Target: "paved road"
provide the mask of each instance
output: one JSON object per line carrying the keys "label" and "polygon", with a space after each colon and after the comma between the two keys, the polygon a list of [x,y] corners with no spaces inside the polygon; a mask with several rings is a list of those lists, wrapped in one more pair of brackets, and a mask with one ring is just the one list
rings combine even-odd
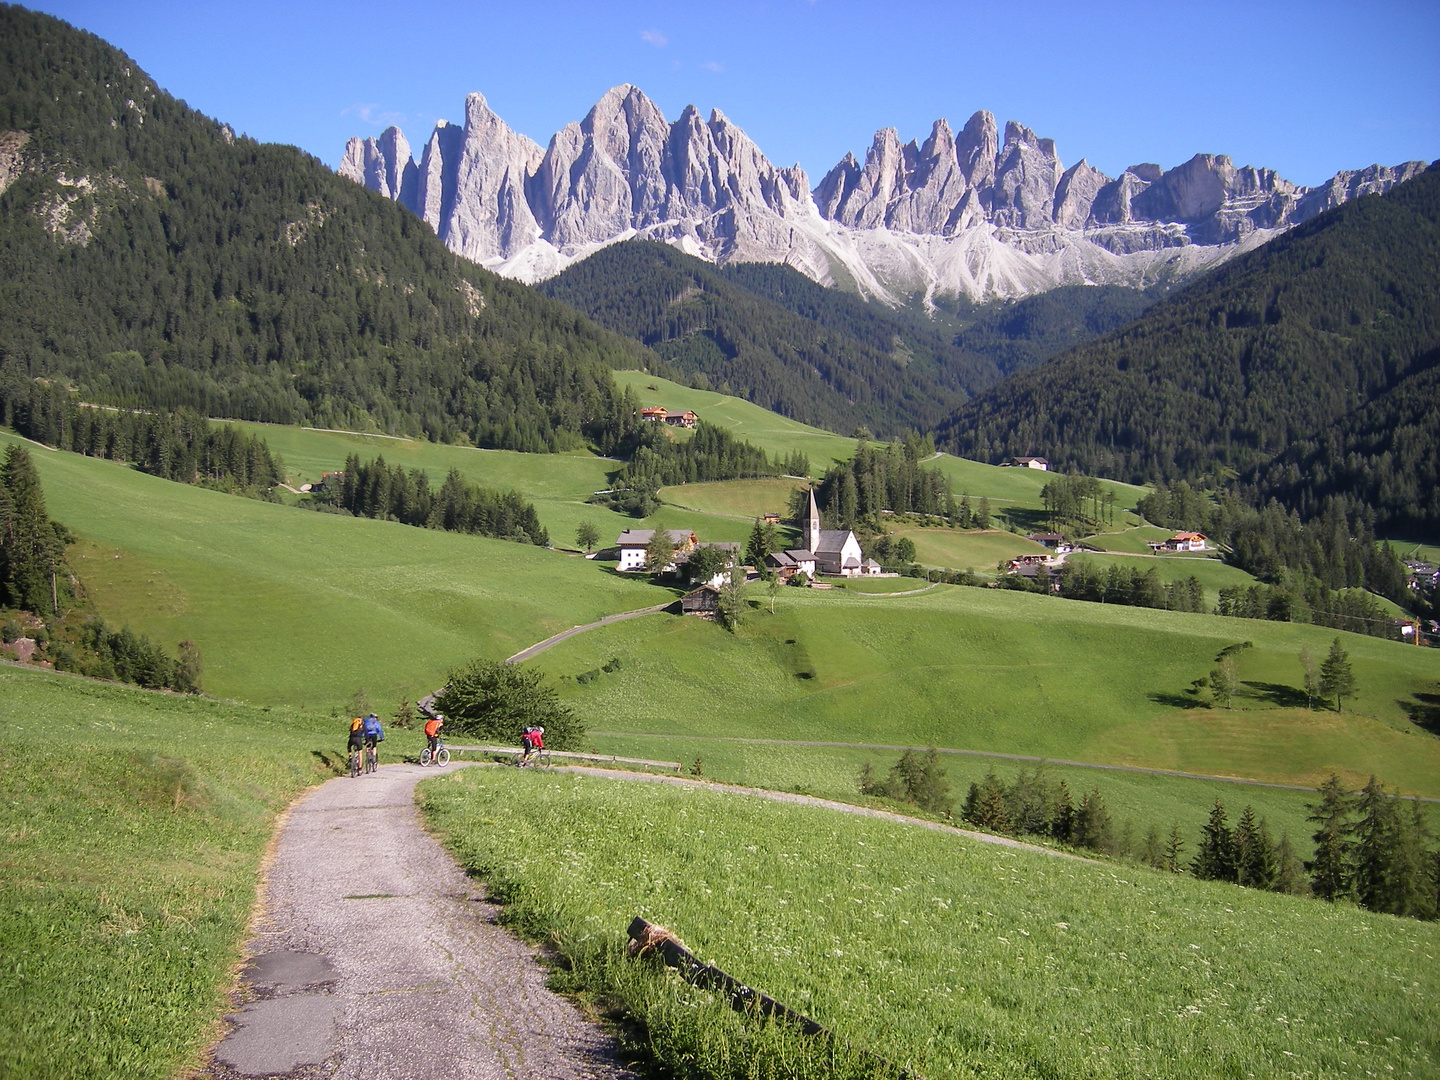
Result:
{"label": "paved road", "polygon": [[657,613],[675,605],[676,599],[664,603],[641,609],[610,615],[592,623],[574,627],[546,639],[507,658],[507,663],[518,663],[527,660],[560,642],[580,633],[618,622]]}
{"label": "paved road", "polygon": [[[1231,776],[1224,776],[1119,764],[1108,764],[999,752],[939,747],[937,753],[1008,760],[1056,766],[1065,766],[1227,783],[1259,787],[1310,792],[1318,791],[1315,787]],[[590,731],[592,736],[632,739],[642,738],[743,743],[767,745],[891,751],[917,750],[915,745],[862,743],[804,740],[786,740],[752,737],[732,737],[686,734],[657,734],[628,732]],[[1420,802],[1440,804],[1440,798],[1418,797]]]}
{"label": "paved road", "polygon": [[549,991],[533,949],[496,926],[496,909],[440,845],[423,830],[414,802],[414,783],[436,771],[393,764],[368,777],[333,779],[302,798],[284,820],[265,880],[263,905],[241,992],[248,1002],[229,1018],[234,1028],[217,1046],[206,1076],[213,1080],[280,1075],[308,1080],[446,1080],[451,1079],[618,1080],[632,1076],[616,1062],[611,1042],[565,999]]}

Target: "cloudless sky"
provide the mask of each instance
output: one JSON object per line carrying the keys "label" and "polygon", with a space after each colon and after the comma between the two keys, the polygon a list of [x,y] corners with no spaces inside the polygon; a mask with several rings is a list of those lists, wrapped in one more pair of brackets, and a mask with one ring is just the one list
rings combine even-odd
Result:
{"label": "cloudless sky", "polygon": [[1440,0],[1377,0],[1301,3],[1144,0],[955,0],[729,0],[615,3],[547,0],[391,1],[46,0],[32,5],[90,31],[128,53],[168,92],[257,139],[295,144],[336,166],[348,137],[373,135],[397,123],[418,151],[438,118],[461,122],[465,94],[479,90],[507,124],[544,145],[565,122],[581,119],[606,88],[628,82],[643,89],[672,121],[686,104],[719,109],[742,127],[777,166],[800,162],[814,185],[848,150],[861,157],[881,126],[922,141],[940,116],[957,128],[982,107],[1053,139],[1066,167],[1083,157],[1111,176],[1142,160],[1172,167],[1199,152],[1230,154],[1237,165],[1269,166],[1297,183],[1314,185],[1341,169],[1440,157]]}

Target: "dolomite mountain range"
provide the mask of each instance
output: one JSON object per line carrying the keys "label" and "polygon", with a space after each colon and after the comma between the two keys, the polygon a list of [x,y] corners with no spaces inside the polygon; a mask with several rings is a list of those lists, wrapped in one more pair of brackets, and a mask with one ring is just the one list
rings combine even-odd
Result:
{"label": "dolomite mountain range", "polygon": [[1279,232],[1362,194],[1383,192],[1424,170],[1424,161],[1344,171],[1314,189],[1297,186],[1268,169],[1235,166],[1227,156],[1200,154],[1168,171],[1155,164],[1133,165],[1113,179],[1082,161],[1064,169],[1053,141],[1012,120],[1001,133],[991,112],[977,111],[958,133],[939,119],[924,142],[901,143],[894,128],[879,130],[862,163],[849,153],[813,188],[801,167],[778,168],[718,108],[706,119],[691,105],[672,124],[638,87],[622,85],[609,90],[582,120],[558,131],[545,148],[507,126],[478,92],[467,96],[464,125],[439,122],[417,159],[401,129],[391,126],[377,138],[350,138],[339,173],[406,206],[426,221],[453,251],[507,276],[534,284],[611,243],[637,237],[662,240],[709,261],[785,262],[824,285],[848,285],[886,302],[953,293],[974,299],[1017,298],[1069,284],[1144,285],[1187,277],[1265,242]]}

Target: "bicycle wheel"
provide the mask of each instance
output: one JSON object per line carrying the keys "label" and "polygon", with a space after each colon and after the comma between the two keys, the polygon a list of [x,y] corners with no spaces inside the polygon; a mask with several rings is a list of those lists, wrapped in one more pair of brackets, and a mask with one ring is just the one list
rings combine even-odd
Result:
{"label": "bicycle wheel", "polygon": [[429,766],[432,762],[432,753],[428,746],[421,751],[419,762],[419,766],[424,767]]}
{"label": "bicycle wheel", "polygon": [[449,764],[450,760],[450,753],[447,749],[442,747],[437,752],[435,756],[435,764],[439,767],[443,767]]}
{"label": "bicycle wheel", "polygon": [[352,778],[358,777],[360,773],[361,764],[359,751],[351,751],[348,760],[349,773]]}
{"label": "bicycle wheel", "polygon": [[364,772],[368,774],[374,773],[377,769],[378,765],[378,752],[373,748],[369,748],[366,752]]}

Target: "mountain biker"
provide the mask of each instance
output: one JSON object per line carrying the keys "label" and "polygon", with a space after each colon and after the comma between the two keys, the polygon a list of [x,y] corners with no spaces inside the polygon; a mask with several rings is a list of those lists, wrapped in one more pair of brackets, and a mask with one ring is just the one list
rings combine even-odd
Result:
{"label": "mountain biker", "polygon": [[375,758],[378,765],[378,742],[384,740],[384,734],[382,725],[375,714],[372,713],[365,717],[362,723],[362,730],[364,738],[364,745],[367,750],[375,750]]}
{"label": "mountain biker", "polygon": [[527,727],[522,734],[523,753],[520,764],[523,765],[529,761],[532,754],[536,754],[544,749],[543,733],[544,735],[544,727]]}
{"label": "mountain biker", "polygon": [[350,754],[362,753],[365,745],[364,730],[364,717],[355,717],[350,721],[347,751]]}
{"label": "mountain biker", "polygon": [[440,731],[446,721],[443,715],[437,714],[424,725],[424,732],[427,737],[429,752],[433,756],[438,748]]}

